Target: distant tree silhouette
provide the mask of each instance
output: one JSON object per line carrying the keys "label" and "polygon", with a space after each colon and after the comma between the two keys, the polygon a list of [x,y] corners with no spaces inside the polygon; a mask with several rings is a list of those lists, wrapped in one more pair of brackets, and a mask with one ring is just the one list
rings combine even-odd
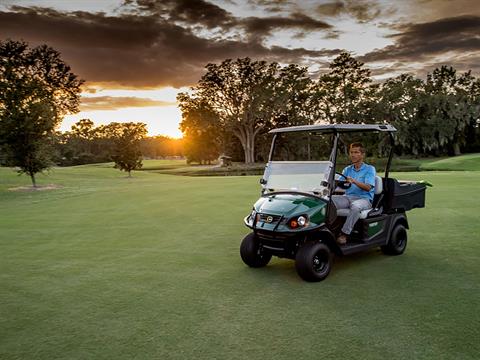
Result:
{"label": "distant tree silhouette", "polygon": [[143,156],[149,158],[156,159],[170,157],[179,157],[183,156],[184,152],[183,148],[184,146],[184,139],[179,139],[161,135],[156,135],[158,136],[146,137],[141,141],[140,146]]}
{"label": "distant tree silhouette", "polygon": [[69,66],[63,62],[58,52],[50,47],[43,45],[31,49],[26,42],[8,40],[0,42],[0,148],[6,165],[18,167],[20,173],[25,173],[30,176],[33,186],[36,187],[35,175],[48,168],[52,164],[53,150],[53,143],[55,139],[55,129],[59,124],[65,114],[78,112],[80,86],[82,82],[71,71]]}
{"label": "distant tree silhouette", "polygon": [[140,141],[147,135],[146,124],[142,123],[133,123],[110,123],[106,129],[114,143],[114,150],[112,158],[115,163],[115,168],[128,172],[129,177],[131,177],[131,171],[139,169],[142,167],[142,155],[140,147]]}

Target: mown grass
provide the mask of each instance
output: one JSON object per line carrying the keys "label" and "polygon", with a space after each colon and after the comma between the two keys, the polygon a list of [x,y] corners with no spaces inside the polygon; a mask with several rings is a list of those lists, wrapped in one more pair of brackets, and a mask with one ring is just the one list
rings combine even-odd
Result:
{"label": "mown grass", "polygon": [[331,276],[322,283],[305,283],[296,275],[293,261],[276,258],[264,269],[250,269],[241,262],[238,249],[241,239],[248,232],[241,222],[259,195],[258,177],[183,177],[136,171],[132,180],[117,170],[96,166],[53,169],[48,177],[39,176],[39,183],[63,185],[60,189],[49,191],[15,192],[7,189],[30,183],[27,177],[18,177],[9,169],[0,168],[0,359],[152,359],[386,359],[477,359],[480,349],[478,341],[480,294],[480,247],[477,194],[480,172],[435,172],[394,174],[403,179],[426,179],[436,186],[427,189],[427,208],[410,211],[409,245],[405,255],[389,258],[376,250],[336,260]]}
{"label": "mown grass", "polygon": [[468,154],[455,157],[451,157],[429,162],[421,165],[421,170],[438,170],[461,171],[480,171],[480,154],[476,153],[477,154]]}

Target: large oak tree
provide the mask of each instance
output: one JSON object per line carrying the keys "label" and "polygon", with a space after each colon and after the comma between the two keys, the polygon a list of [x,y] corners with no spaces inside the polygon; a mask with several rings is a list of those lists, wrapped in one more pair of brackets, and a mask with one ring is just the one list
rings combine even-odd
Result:
{"label": "large oak tree", "polygon": [[253,163],[255,159],[255,140],[257,136],[272,118],[276,107],[278,98],[274,96],[275,86],[275,78],[279,70],[279,65],[275,63],[268,63],[264,61],[253,61],[248,58],[234,60],[228,59],[219,64],[210,64],[206,65],[207,72],[192,89],[192,94],[180,94],[178,100],[183,107],[182,102],[203,102],[218,115],[219,124],[226,132],[230,132],[239,139],[244,151],[246,163]]}

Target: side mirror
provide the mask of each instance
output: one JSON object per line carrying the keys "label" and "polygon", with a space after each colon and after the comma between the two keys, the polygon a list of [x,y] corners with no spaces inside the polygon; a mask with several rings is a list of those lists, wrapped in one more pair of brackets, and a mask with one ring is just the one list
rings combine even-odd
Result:
{"label": "side mirror", "polygon": [[261,185],[263,185],[267,184],[267,180],[263,178],[261,178],[259,182],[260,182]]}

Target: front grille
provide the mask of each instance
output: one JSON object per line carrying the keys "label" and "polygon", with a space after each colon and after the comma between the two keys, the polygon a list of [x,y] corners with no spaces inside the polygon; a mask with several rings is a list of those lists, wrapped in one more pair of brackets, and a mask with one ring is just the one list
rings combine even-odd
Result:
{"label": "front grille", "polygon": [[277,215],[273,215],[261,213],[257,215],[259,215],[258,221],[261,221],[267,223],[276,223],[281,220],[281,216]]}
{"label": "front grille", "polygon": [[289,234],[284,234],[275,232],[261,231],[256,231],[257,236],[259,239],[262,247],[271,253],[277,256],[283,257],[294,258],[298,244],[296,237]]}

